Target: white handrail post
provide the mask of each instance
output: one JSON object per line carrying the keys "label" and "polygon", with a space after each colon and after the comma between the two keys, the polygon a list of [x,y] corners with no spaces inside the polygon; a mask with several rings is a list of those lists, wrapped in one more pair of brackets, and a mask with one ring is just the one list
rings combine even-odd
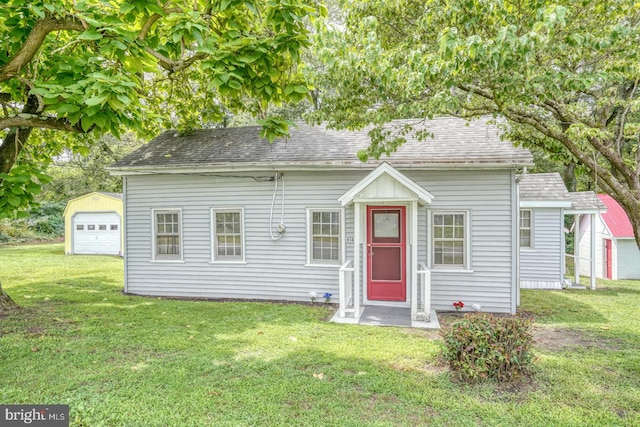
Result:
{"label": "white handrail post", "polygon": [[345,273],[343,269],[344,266],[339,269],[339,290],[340,294],[339,303],[339,316],[344,319],[345,316],[346,300],[347,295],[346,294]]}
{"label": "white handrail post", "polygon": [[360,313],[360,288],[358,283],[354,279],[355,272],[355,268],[352,266],[350,277],[351,283],[353,287],[353,301],[354,313],[354,317],[359,317]]}
{"label": "white handrail post", "polygon": [[[411,287],[411,319],[414,320],[418,320],[417,316],[418,314],[418,300],[417,302],[418,294],[418,288],[420,285],[420,279],[418,279],[415,284]],[[421,277],[421,273],[416,276]]]}
{"label": "white handrail post", "polygon": [[423,307],[425,315],[425,320],[430,322],[431,306],[431,299],[430,295],[431,281],[431,270],[425,269],[423,273]]}

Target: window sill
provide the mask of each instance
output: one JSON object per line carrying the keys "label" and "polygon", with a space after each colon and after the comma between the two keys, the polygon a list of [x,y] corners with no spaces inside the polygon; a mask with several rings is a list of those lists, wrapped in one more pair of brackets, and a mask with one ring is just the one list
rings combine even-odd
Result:
{"label": "window sill", "polygon": [[186,262],[183,260],[165,260],[159,259],[161,260],[155,259],[149,261],[152,263],[168,263],[179,264],[183,264]]}
{"label": "window sill", "polygon": [[319,264],[311,263],[307,263],[303,266],[307,267],[316,268],[332,268],[339,269],[341,266],[341,264]]}

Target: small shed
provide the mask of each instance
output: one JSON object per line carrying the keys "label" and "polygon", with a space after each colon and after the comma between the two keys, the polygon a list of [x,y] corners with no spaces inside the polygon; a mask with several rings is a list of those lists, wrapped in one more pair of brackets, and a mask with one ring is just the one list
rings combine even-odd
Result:
{"label": "small shed", "polygon": [[[595,275],[599,278],[615,280],[620,279],[640,279],[640,252],[635,241],[632,225],[626,213],[619,203],[610,196],[605,194],[598,194],[597,198],[606,208],[606,212],[600,212],[594,225],[595,231],[595,258],[596,262]],[[591,240],[589,239],[590,225],[584,221],[581,225],[579,240],[579,250],[583,253],[591,251]],[[586,274],[584,267],[580,274]]]}
{"label": "small shed", "polygon": [[562,289],[564,280],[565,260],[564,256],[565,250],[564,221],[565,210],[572,207],[570,195],[559,173],[541,173],[539,174],[524,174],[519,179],[520,206],[519,235],[520,265],[519,272],[521,288],[548,289]]}
{"label": "small shed", "polygon": [[69,201],[64,212],[65,226],[65,254],[90,254],[123,255],[123,235],[122,231],[123,217],[123,206],[122,193],[111,193],[93,192]]}

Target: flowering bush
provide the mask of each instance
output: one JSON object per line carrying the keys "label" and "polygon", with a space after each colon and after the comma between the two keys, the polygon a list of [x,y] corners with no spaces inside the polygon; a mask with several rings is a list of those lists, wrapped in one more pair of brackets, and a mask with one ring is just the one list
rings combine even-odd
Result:
{"label": "flowering bush", "polygon": [[332,295],[332,294],[327,292],[323,295],[323,299],[324,298],[326,303],[329,303],[331,301]]}
{"label": "flowering bush", "polygon": [[464,319],[456,321],[450,326],[443,329],[441,333],[444,340],[444,357],[460,379],[467,381],[475,381],[486,378],[492,378],[501,381],[509,381],[521,375],[529,373],[533,361],[533,357],[530,351],[533,344],[533,320],[519,317],[497,317],[490,314],[473,314],[465,314]]}
{"label": "flowering bush", "polygon": [[309,295],[311,302],[315,302],[318,296],[316,292],[310,292]]}
{"label": "flowering bush", "polygon": [[464,306],[464,303],[461,301],[456,301],[458,302],[454,302],[453,305],[457,311],[461,310]]}

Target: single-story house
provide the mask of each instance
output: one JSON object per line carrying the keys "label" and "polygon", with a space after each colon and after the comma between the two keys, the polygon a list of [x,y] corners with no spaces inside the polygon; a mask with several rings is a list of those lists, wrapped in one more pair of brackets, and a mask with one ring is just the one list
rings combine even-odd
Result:
{"label": "single-story house", "polygon": [[[595,223],[595,275],[599,278],[616,280],[621,279],[640,279],[640,252],[635,241],[632,225],[626,213],[616,200],[605,194],[598,194],[597,199],[606,207],[606,211],[599,214]],[[580,223],[579,246],[580,253],[589,253],[591,249],[591,240],[589,236],[591,227],[584,217]],[[581,268],[581,274],[589,274],[585,268]]]}
{"label": "single-story house", "polygon": [[[269,143],[260,136],[260,127],[227,128],[199,130],[183,135],[171,129],[110,167],[112,173],[123,176],[125,211],[125,292],[141,295],[310,301],[310,293],[330,293],[340,304],[340,317],[358,319],[364,305],[409,307],[413,322],[428,321],[432,309],[451,310],[453,302],[464,301],[466,310],[478,303],[483,311],[515,313],[518,294],[518,256],[519,212],[517,174],[523,167],[532,166],[532,153],[501,139],[496,128],[481,120],[471,122],[447,117],[415,122],[432,136],[420,142],[408,134],[406,143],[388,157],[361,163],[356,154],[370,144],[367,131],[337,131],[302,124],[290,130],[290,138]],[[389,128],[401,127],[407,122],[393,122]]]}
{"label": "single-story house", "polygon": [[74,199],[68,202],[64,212],[65,228],[65,254],[91,254],[124,255],[123,222],[123,202],[121,193],[111,193],[93,192]]}
{"label": "single-story house", "polygon": [[520,288],[555,289],[561,289],[564,283],[565,259],[565,238],[564,227],[565,211],[572,207],[570,195],[559,173],[542,173],[538,174],[523,174],[519,179],[520,202],[520,230],[519,237],[520,259]]}

